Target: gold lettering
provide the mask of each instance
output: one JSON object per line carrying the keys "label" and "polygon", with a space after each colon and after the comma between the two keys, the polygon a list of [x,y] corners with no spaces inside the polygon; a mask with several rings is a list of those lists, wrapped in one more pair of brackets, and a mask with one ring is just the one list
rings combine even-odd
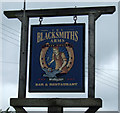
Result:
{"label": "gold lettering", "polygon": [[67,39],[71,38],[70,37],[69,33],[71,32],[69,31],[67,31]]}
{"label": "gold lettering", "polygon": [[74,31],[70,32],[71,36],[70,34],[70,39],[73,40],[74,40]]}
{"label": "gold lettering", "polygon": [[66,34],[67,36],[67,32],[64,32],[64,36],[65,40],[67,38]]}
{"label": "gold lettering", "polygon": [[61,39],[58,39],[58,42],[61,42]]}
{"label": "gold lettering", "polygon": [[45,86],[48,86],[47,82],[46,84],[45,82]]}
{"label": "gold lettering", "polygon": [[63,42],[65,42],[63,38],[62,41]]}
{"label": "gold lettering", "polygon": [[46,31],[45,34],[45,39],[48,39],[48,35]]}
{"label": "gold lettering", "polygon": [[64,32],[59,32],[60,36],[59,34],[59,38],[63,38],[64,36]]}
{"label": "gold lettering", "polygon": [[56,38],[55,40],[54,38],[54,42],[57,42]]}
{"label": "gold lettering", "polygon": [[37,32],[37,43],[39,43],[39,42],[44,40],[43,37],[43,33],[41,32]]}
{"label": "gold lettering", "polygon": [[53,42],[53,40],[50,41]]}
{"label": "gold lettering", "polygon": [[36,83],[35,86],[38,86],[38,83]]}
{"label": "gold lettering", "polygon": [[56,32],[52,32],[52,38],[56,38],[54,33]]}
{"label": "gold lettering", "polygon": [[78,39],[78,34],[77,36],[78,32],[77,30],[75,33],[75,38],[76,36],[75,40],[77,43]]}
{"label": "gold lettering", "polygon": [[51,36],[49,36],[53,34],[50,32],[48,32],[48,38],[51,39]]}
{"label": "gold lettering", "polygon": [[[78,31],[59,31],[57,32],[54,31],[50,32],[37,32],[37,43],[38,43],[42,41],[51,39],[51,42],[65,42],[64,39],[67,39],[72,40],[77,42],[78,40]],[[58,39],[59,38],[61,39]],[[53,39],[55,40],[52,40]]]}
{"label": "gold lettering", "polygon": [[57,38],[59,38],[60,37],[57,31],[56,34]]}

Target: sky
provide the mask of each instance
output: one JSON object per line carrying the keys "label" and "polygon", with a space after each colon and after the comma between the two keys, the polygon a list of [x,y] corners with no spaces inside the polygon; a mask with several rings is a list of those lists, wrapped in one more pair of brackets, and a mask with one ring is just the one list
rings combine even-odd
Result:
{"label": "sky", "polygon": [[[117,111],[118,109],[118,12],[117,7],[118,9],[118,3],[116,2],[109,2],[105,1],[107,2],[33,2],[28,1],[27,4],[26,8],[29,9],[63,8],[71,8],[77,6],[77,7],[108,6],[116,6],[116,11],[114,14],[102,15],[96,22],[96,76],[96,94],[95,94],[97,98],[101,98],[103,101],[103,107],[99,110],[106,111]],[[19,20],[17,19],[8,19],[3,13],[3,11],[12,10],[19,10],[23,9],[23,3],[21,2],[9,2],[5,1],[7,2],[1,2],[2,7],[1,9],[2,11],[0,25],[0,34],[2,34],[0,37],[0,44],[2,49],[2,53],[0,56],[0,68],[2,71],[0,78],[1,82],[0,83],[2,95],[0,99],[0,109],[6,110],[10,105],[9,102],[11,97],[12,98],[17,98],[18,92],[18,85],[19,71],[20,39],[21,25]],[[87,71],[88,65],[88,58],[87,60],[88,54],[88,21],[88,17],[86,16],[78,16],[77,22],[80,23],[85,23],[86,25],[86,35],[85,62],[85,93],[60,93],[62,94],[56,93],[28,93],[28,79],[27,82],[27,97],[40,98],[75,98],[87,98],[87,89],[88,75]],[[65,23],[73,23],[73,17],[71,16],[69,17],[65,17],[43,18],[43,24]],[[39,18],[33,18],[31,19],[30,20],[30,25],[39,24]],[[45,108],[41,108],[41,110],[48,110]],[[29,72],[26,77],[29,78]],[[76,108],[73,110],[81,110]],[[30,35],[30,28],[29,30],[29,37]],[[14,110],[12,107],[9,109]],[[66,110],[72,110],[67,108]],[[28,60],[29,61],[29,57]],[[29,66],[29,62],[28,63]]]}

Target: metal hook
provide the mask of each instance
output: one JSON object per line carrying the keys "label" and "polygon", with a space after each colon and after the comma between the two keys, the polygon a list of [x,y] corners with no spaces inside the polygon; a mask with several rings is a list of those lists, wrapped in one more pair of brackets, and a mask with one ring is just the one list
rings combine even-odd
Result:
{"label": "metal hook", "polygon": [[43,19],[43,17],[40,17],[39,20],[41,26]]}
{"label": "metal hook", "polygon": [[74,24],[76,24],[77,18],[76,14],[73,18],[74,22]]}
{"label": "metal hook", "polygon": [[[76,14],[75,16],[74,14],[73,21],[74,19],[74,24],[76,24],[77,18]],[[77,6],[74,7],[77,8]]]}

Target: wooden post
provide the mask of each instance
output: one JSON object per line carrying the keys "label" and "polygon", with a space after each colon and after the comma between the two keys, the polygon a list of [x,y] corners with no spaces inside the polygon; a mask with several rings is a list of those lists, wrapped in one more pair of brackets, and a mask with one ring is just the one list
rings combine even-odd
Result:
{"label": "wooden post", "polygon": [[24,17],[23,19],[22,17],[22,20],[19,18],[20,19],[22,23],[21,28],[21,39],[20,54],[20,58],[19,73],[19,85],[18,94],[18,98],[25,98],[26,96],[26,85],[27,71],[27,60],[28,46],[28,32],[29,22],[29,18],[28,17]]}
{"label": "wooden post", "polygon": [[27,113],[23,107],[14,107],[16,111],[16,113]]}
{"label": "wooden post", "polygon": [[88,20],[89,24],[87,25],[89,26],[88,31],[88,98],[95,98],[95,14],[93,13],[91,13],[87,16],[90,16],[88,18],[89,22]]}
{"label": "wooden post", "polygon": [[89,107],[89,109],[84,113],[94,113],[100,108],[98,107]]}
{"label": "wooden post", "polygon": [[63,113],[63,107],[58,106],[54,106],[52,107],[48,107],[48,113]]}

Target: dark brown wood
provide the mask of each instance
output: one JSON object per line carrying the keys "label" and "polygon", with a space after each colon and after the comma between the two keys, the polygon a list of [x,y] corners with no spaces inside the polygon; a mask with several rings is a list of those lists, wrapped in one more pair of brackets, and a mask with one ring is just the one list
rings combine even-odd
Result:
{"label": "dark brown wood", "polygon": [[27,113],[23,107],[14,107],[16,111],[16,113]]}
{"label": "dark brown wood", "polygon": [[[63,16],[67,16],[82,15],[89,15],[91,13],[97,13],[106,14],[110,14],[114,13],[115,9],[115,6],[109,6],[105,7],[104,6],[100,7],[93,7],[77,8],[68,8],[52,9],[46,9],[30,10],[26,10],[26,15],[29,17],[50,17]],[[6,17],[11,18],[18,18],[18,16],[22,16],[23,14],[23,10],[16,10],[14,11],[4,11],[4,15],[5,13]]]}
{"label": "dark brown wood", "polygon": [[96,13],[94,14],[95,16],[95,22],[101,15],[101,13]]}
{"label": "dark brown wood", "polygon": [[63,107],[55,106],[51,107],[48,107],[48,113],[63,113]]}
{"label": "dark brown wood", "polygon": [[97,107],[101,107],[102,105],[102,100],[99,98],[27,98],[23,99],[19,98],[11,98],[10,101],[10,105],[13,106],[17,106],[24,107],[22,106],[27,107],[54,107],[52,106],[56,107],[54,106],[65,107],[95,107],[93,106]]}
{"label": "dark brown wood", "polygon": [[89,24],[88,28],[89,26],[88,31],[88,98],[95,98],[95,15],[96,14],[92,13],[90,14],[89,14],[88,18],[89,20],[88,23],[89,21],[88,26]]}
{"label": "dark brown wood", "polygon": [[21,40],[20,53],[20,57],[19,72],[19,85],[18,94],[18,98],[25,98],[26,96],[26,86],[27,72],[27,60],[28,46],[28,33],[29,19],[28,17],[24,17],[26,18],[22,18],[21,25],[22,23],[21,28]]}
{"label": "dark brown wood", "polygon": [[100,108],[98,107],[89,107],[89,109],[84,113],[94,113]]}

